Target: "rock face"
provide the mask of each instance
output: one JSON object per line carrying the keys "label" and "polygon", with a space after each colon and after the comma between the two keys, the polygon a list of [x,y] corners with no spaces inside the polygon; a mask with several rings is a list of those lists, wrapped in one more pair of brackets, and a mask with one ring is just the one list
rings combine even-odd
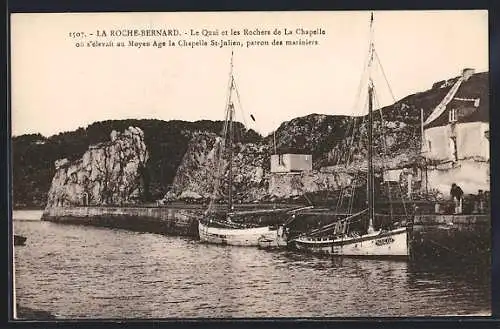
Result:
{"label": "rock face", "polygon": [[[227,196],[228,190],[229,168],[227,158],[223,157],[218,163],[221,150],[222,139],[215,134],[207,133],[197,133],[193,137],[178,169],[171,190],[166,194],[165,200],[209,200],[215,191],[215,198],[220,200]],[[251,143],[239,143],[234,146],[233,153],[233,183],[234,199],[244,202],[249,202],[262,199],[267,193],[267,183],[265,177],[268,150],[266,145],[258,145]]]}
{"label": "rock face", "polygon": [[[203,199],[211,195],[215,178],[213,170],[216,135],[222,131],[223,122],[203,120],[194,122],[176,120],[168,121],[145,119],[97,121],[87,127],[45,138],[39,134],[16,136],[12,137],[13,189],[13,203],[19,207],[30,206],[44,207],[48,198],[50,206],[57,204],[80,204],[83,200],[76,197],[64,197],[63,185],[69,195],[86,192],[89,196],[89,203],[112,203],[114,199],[133,202],[137,196],[117,197],[118,192],[97,192],[96,199],[92,199],[93,188],[84,183],[85,188],[65,182],[68,169],[79,172],[78,158],[82,162],[84,153],[89,152],[88,146],[110,140],[111,131],[123,131],[129,126],[138,127],[144,132],[144,140],[148,153],[144,186],[150,202],[163,198],[167,193],[167,199]],[[275,133],[264,137],[235,123],[235,136],[243,135],[242,144],[235,147],[235,196],[244,200],[260,200],[286,194],[284,189],[273,184],[281,182],[281,178],[273,178],[269,171],[269,155],[273,153],[275,140],[278,153],[311,153],[313,160],[313,173],[296,176],[293,180],[301,179],[295,186],[303,186],[307,190],[313,189],[308,175],[316,175],[318,182],[325,180],[335,182],[337,170],[323,170],[345,163],[347,158],[354,162],[353,168],[364,171],[367,154],[366,145],[366,118],[359,117],[354,125],[351,117],[319,114],[312,114],[282,123]],[[374,112],[374,134],[375,168],[399,168],[417,163],[420,156],[420,122],[421,109],[426,119],[445,96],[458,77],[435,83],[431,89],[408,96],[382,109],[384,126],[381,130],[381,115],[379,111]],[[488,106],[489,84],[488,72],[473,74],[460,88],[464,98],[480,98],[482,106]],[[117,184],[129,186],[136,184],[134,193],[124,191],[130,187],[118,189],[123,195],[136,195],[142,193],[140,184],[116,183],[117,179],[103,181],[88,172],[86,177],[99,180],[101,185],[96,190],[107,191]],[[383,151],[390,156],[382,161],[376,157]],[[384,132],[386,142],[381,144],[380,131]],[[114,133],[111,139],[121,140],[121,134]],[[51,187],[51,178],[56,179],[58,187]],[[317,189],[329,184],[318,184]],[[57,159],[63,160],[53,166]],[[291,194],[300,193],[294,189]],[[355,136],[352,140],[345,136]],[[355,169],[349,174],[357,174]],[[99,157],[108,157],[104,153]]]}
{"label": "rock face", "polygon": [[[233,153],[233,199],[236,203],[241,202],[245,203],[252,202],[278,200],[299,197],[305,194],[338,189],[351,183],[352,175],[341,171],[328,169],[292,174],[271,173],[269,160],[272,149],[266,144],[240,143],[235,145]],[[214,198],[220,201],[227,199],[228,191],[229,169],[227,158],[220,159],[220,172],[216,170],[222,140],[216,134],[198,133],[192,139],[175,177],[171,190],[166,195],[163,201],[171,201],[176,200],[206,202],[210,199],[215,191]]]}
{"label": "rock face", "polygon": [[64,207],[80,205],[102,205],[111,204],[116,205],[134,203],[140,199],[143,191],[142,180],[142,171],[148,159],[148,154],[144,141],[144,133],[140,128],[130,127],[121,133],[113,131],[108,142],[90,146],[81,159],[72,162],[65,159],[60,159],[55,162],[56,171],[48,194],[47,207]]}
{"label": "rock face", "polygon": [[338,190],[343,187],[350,186],[353,177],[346,173],[323,172],[317,171],[312,171],[295,174],[274,174],[270,176],[269,189],[269,194],[271,198],[284,199],[302,196],[306,193],[314,193],[324,191]]}
{"label": "rock face", "polygon": [[[252,144],[239,144],[234,151],[234,201],[248,202],[295,198],[308,193],[337,190],[351,183],[353,178],[365,175],[367,168],[367,118],[316,114],[312,114],[282,123],[276,132]],[[425,118],[429,115],[447,93],[451,85],[439,86],[434,85],[432,89],[409,96],[393,104],[373,113],[373,134],[374,168],[378,171],[413,167],[420,162],[420,134],[421,109]],[[200,135],[191,139],[190,144],[178,169],[171,189],[166,199],[204,200],[209,198],[214,187],[215,174],[216,135],[212,133],[211,137]],[[311,154],[313,158],[313,171],[309,172],[282,174],[270,174],[270,156],[274,149],[275,142],[278,153],[294,153]],[[487,73],[473,75],[463,86],[466,94],[479,90],[487,91]],[[222,185],[227,186],[227,163],[222,170]],[[227,187],[218,195],[219,199],[227,196]]]}

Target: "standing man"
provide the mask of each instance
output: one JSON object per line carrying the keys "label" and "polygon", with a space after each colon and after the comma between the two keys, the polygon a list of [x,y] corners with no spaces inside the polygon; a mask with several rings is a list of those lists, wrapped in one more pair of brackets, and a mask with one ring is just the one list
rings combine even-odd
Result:
{"label": "standing man", "polygon": [[461,214],[462,212],[462,207],[463,191],[457,184],[453,183],[450,192],[450,194],[455,205],[455,209],[454,213],[457,214]]}

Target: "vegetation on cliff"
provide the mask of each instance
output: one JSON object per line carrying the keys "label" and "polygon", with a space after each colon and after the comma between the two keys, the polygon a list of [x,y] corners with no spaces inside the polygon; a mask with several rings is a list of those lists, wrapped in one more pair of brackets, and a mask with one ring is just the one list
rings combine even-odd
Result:
{"label": "vegetation on cliff", "polygon": [[84,154],[82,158],[72,161],[65,159],[57,160],[55,164],[56,170],[48,195],[47,207],[62,207],[88,205],[119,205],[134,204],[146,197],[145,191],[144,170],[148,158],[148,154],[144,140],[144,132],[137,127],[130,127],[122,132],[112,131],[109,141],[91,146]]}
{"label": "vegetation on cliff", "polygon": [[[112,130],[121,131],[130,126],[141,128],[149,157],[142,174],[145,187],[143,201],[151,201],[163,198],[168,191],[178,196],[183,192],[183,187],[194,186],[208,176],[193,171],[202,168],[213,145],[215,138],[222,130],[223,122],[205,120],[196,122],[151,120],[114,120],[95,123],[85,128],[52,136],[47,138],[39,134],[23,135],[12,138],[13,189],[14,206],[45,206],[50,185],[55,172],[54,162],[64,157],[71,161],[81,158],[89,146],[108,140]],[[361,116],[353,126],[352,117],[318,114],[313,114],[282,123],[275,133],[278,152],[312,153],[315,170],[345,162],[346,150],[350,150],[353,161],[359,163],[366,161],[366,145],[362,137],[366,131],[366,124]],[[431,89],[405,97],[394,104],[382,109],[385,124],[382,130],[380,114],[376,114],[374,127],[376,151],[390,154],[390,168],[417,161],[420,148],[420,118],[421,108],[426,118],[443,98],[457,78],[436,82]],[[264,138],[252,130],[247,130],[238,122],[235,127],[242,152],[239,157],[244,173],[236,183],[241,185],[239,190],[243,197],[246,181],[250,182],[252,192],[246,196],[261,195],[260,190],[268,184],[269,156],[274,150],[273,133]],[[461,97],[481,98],[481,106],[488,106],[488,72],[475,74],[461,86]],[[381,143],[380,133],[386,136],[386,144]],[[344,138],[353,135],[354,140]]]}
{"label": "vegetation on cliff", "polygon": [[[194,122],[187,122],[178,120],[168,121],[146,119],[142,120],[132,119],[128,120],[112,120],[93,123],[85,128],[80,128],[74,131],[60,133],[47,138],[39,134],[35,134],[16,136],[12,138],[13,194],[13,207],[45,207],[48,194],[55,171],[55,160],[66,158],[71,162],[81,158],[90,145],[98,144],[109,140],[110,134],[113,130],[122,131],[131,126],[140,128],[144,133],[144,139],[149,156],[143,173],[143,177],[146,189],[142,201],[151,201],[162,198],[168,190],[174,179],[178,167],[187,149],[193,134],[200,131],[219,134],[222,129],[223,122],[203,120]],[[262,137],[254,131],[245,129],[242,124],[236,123],[235,129],[245,142],[253,142],[258,140]]]}
{"label": "vegetation on cliff", "polygon": [[[272,133],[264,139],[267,144],[272,145],[275,138],[278,151],[282,153],[288,152],[309,153],[313,155],[315,168],[344,163],[347,149],[354,153],[355,160],[366,159],[366,141],[361,141],[367,129],[365,117],[358,117],[354,126],[352,117],[346,116],[312,114],[282,123],[276,131],[274,137]],[[399,158],[391,166],[396,166],[405,162],[409,163],[415,161],[420,151],[421,134],[420,129],[421,109],[426,119],[446,95],[458,78],[449,79],[434,83],[431,89],[408,96],[374,113],[374,142],[375,152],[379,154],[390,154],[392,159]],[[489,87],[488,72],[481,72],[473,75],[460,86],[460,97],[481,99],[481,107],[489,108]],[[350,146],[351,141],[345,136],[354,136],[354,140]],[[382,143],[381,134],[385,136],[385,143]],[[383,130],[381,125],[382,117],[385,124]]]}

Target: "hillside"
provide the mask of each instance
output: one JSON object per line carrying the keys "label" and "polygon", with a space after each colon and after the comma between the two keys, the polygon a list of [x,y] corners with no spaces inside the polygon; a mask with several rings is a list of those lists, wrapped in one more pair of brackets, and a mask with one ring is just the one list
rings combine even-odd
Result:
{"label": "hillside", "polygon": [[[282,123],[275,133],[277,148],[281,153],[290,152],[309,153],[313,155],[315,168],[334,165],[338,163],[344,163],[346,150],[350,142],[345,136],[354,136],[353,146],[357,149],[351,151],[364,158],[367,150],[361,145],[360,140],[366,132],[366,119],[361,117],[356,120],[356,126],[353,130],[352,117],[344,116],[312,114]],[[393,104],[385,107],[374,113],[374,143],[375,151],[380,154],[387,153],[394,157],[407,157],[411,161],[420,151],[420,122],[421,108],[426,119],[444,97],[459,77],[450,79],[437,82],[428,90],[407,96]],[[456,97],[472,98],[481,97],[481,107],[489,108],[489,87],[488,72],[481,72],[474,75],[460,86],[460,90]],[[264,138],[267,145],[273,145],[273,133]],[[380,135],[383,131],[386,144],[386,150],[381,142]],[[381,115],[381,111],[385,125],[384,130],[380,129]]]}
{"label": "hillside", "polygon": [[[143,177],[146,187],[144,201],[152,201],[164,196],[174,179],[176,171],[187,149],[192,136],[198,131],[218,133],[222,130],[222,121],[215,122],[204,120],[195,122],[151,120],[113,120],[94,123],[85,128],[80,128],[74,131],[61,133],[47,138],[39,134],[22,135],[12,138],[13,190],[13,206],[18,207],[42,207],[46,205],[47,196],[55,171],[54,162],[59,159],[67,158],[70,162],[81,158],[90,145],[98,144],[109,140],[110,133],[114,130],[122,131],[131,126],[140,128],[144,133],[144,139],[149,155]],[[252,130],[247,130],[240,124],[235,124],[236,129],[245,141],[256,141],[262,137]]]}
{"label": "hillside", "polygon": [[[81,158],[89,146],[107,141],[112,130],[122,131],[131,126],[139,128],[144,132],[144,140],[149,157],[142,175],[145,189],[142,201],[160,200],[170,191],[170,196],[178,196],[193,186],[206,184],[204,164],[207,160],[216,137],[222,131],[222,122],[205,120],[196,122],[151,120],[114,120],[94,123],[85,128],[48,137],[37,134],[12,137],[13,190],[14,206],[45,206],[50,185],[55,172],[54,161],[64,158],[73,161]],[[342,163],[349,157],[357,169],[366,158],[366,146],[365,141],[366,125],[363,118],[358,118],[354,125],[351,117],[319,114],[313,114],[281,123],[275,133],[278,152],[307,152],[313,155],[315,171]],[[420,146],[420,109],[426,118],[446,94],[456,78],[436,82],[429,90],[408,96],[382,110],[385,126],[381,129],[380,114],[376,113],[374,129],[375,135],[374,144],[376,152],[390,154],[390,168],[416,161]],[[240,136],[239,157],[243,170],[239,181],[242,200],[257,196],[263,197],[263,190],[268,184],[269,156],[273,150],[273,134],[263,137],[252,130],[247,130],[240,124],[236,124],[236,134]],[[489,84],[487,72],[475,74],[461,86],[461,97],[481,97],[481,106],[489,107],[488,98]],[[382,132],[385,136],[386,145],[379,137]],[[352,140],[345,136],[354,136]],[[380,163],[380,158],[374,158]]]}
{"label": "hillside", "polygon": [[72,162],[65,158],[55,162],[56,171],[47,197],[47,207],[69,207],[77,205],[118,205],[135,204],[145,197],[144,184],[144,168],[149,156],[144,141],[144,132],[138,128],[130,127],[122,132],[112,131],[109,141],[94,145],[85,152],[82,158]]}

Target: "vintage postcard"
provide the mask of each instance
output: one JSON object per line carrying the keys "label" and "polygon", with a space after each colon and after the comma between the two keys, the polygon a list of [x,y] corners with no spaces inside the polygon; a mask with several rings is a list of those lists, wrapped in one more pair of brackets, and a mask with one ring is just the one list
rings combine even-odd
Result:
{"label": "vintage postcard", "polygon": [[488,11],[442,11],[378,11],[127,13],[65,13],[11,14],[10,35],[12,156],[13,176],[14,319],[32,319],[324,318],[450,316],[491,316],[491,256]]}

